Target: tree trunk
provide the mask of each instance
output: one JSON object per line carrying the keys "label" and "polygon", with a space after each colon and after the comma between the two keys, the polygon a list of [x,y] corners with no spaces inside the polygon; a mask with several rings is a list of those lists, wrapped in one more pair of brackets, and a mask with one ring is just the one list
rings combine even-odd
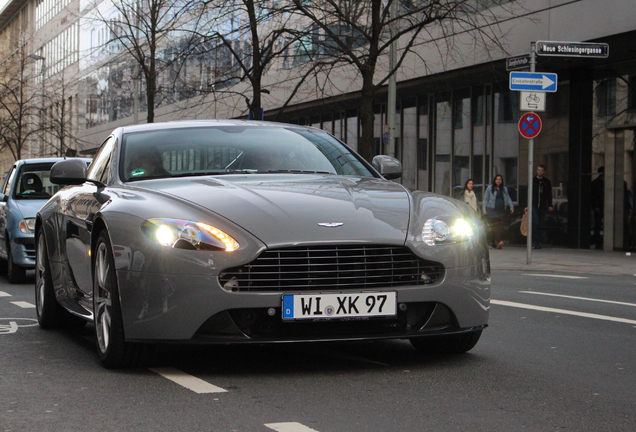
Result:
{"label": "tree trunk", "polygon": [[375,89],[373,83],[373,73],[368,73],[363,75],[363,83],[360,100],[359,111],[359,115],[361,131],[361,135],[358,144],[358,153],[365,159],[370,162],[375,155],[374,152],[374,143],[373,138],[374,122],[375,118],[373,110],[373,106]]}

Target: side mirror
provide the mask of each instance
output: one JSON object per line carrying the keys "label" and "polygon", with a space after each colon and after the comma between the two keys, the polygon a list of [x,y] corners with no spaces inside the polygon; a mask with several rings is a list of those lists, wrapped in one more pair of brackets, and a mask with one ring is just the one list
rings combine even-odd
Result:
{"label": "side mirror", "polygon": [[372,161],[372,165],[384,178],[389,179],[396,179],[401,177],[403,171],[401,162],[395,158],[389,156],[383,155],[376,155]]}
{"label": "side mirror", "polygon": [[74,185],[83,184],[87,178],[87,169],[86,162],[81,159],[68,159],[58,162],[53,165],[50,171],[50,180],[52,183],[64,185]]}
{"label": "side mirror", "polygon": [[7,202],[8,200],[9,196],[2,193],[0,193],[0,202]]}

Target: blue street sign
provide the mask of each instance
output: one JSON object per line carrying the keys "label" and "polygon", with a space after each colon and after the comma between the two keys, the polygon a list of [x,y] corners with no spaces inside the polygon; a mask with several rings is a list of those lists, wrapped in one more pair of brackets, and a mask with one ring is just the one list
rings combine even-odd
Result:
{"label": "blue street sign", "polygon": [[530,72],[510,72],[509,85],[510,90],[523,91],[532,91],[555,92],[557,91],[557,82],[558,78],[556,73]]}

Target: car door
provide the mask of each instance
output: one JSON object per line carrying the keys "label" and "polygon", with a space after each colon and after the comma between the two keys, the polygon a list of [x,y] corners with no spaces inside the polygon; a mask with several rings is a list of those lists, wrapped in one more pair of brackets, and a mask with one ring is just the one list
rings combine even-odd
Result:
{"label": "car door", "polygon": [[15,174],[17,170],[15,164],[6,176],[3,182],[2,187],[0,190],[1,195],[0,204],[0,257],[6,260],[7,256],[6,232],[9,214],[8,201],[11,196],[11,191],[14,180]]}
{"label": "car door", "polygon": [[[91,234],[94,217],[107,200],[101,190],[93,183],[87,182],[82,185],[72,188],[72,192],[66,196],[62,220],[67,263],[75,283],[88,303],[87,307],[92,307],[92,271],[90,251],[91,245]],[[108,169],[112,151],[116,140],[108,138],[98,152],[89,168],[87,178],[98,180],[103,183],[107,182]]]}

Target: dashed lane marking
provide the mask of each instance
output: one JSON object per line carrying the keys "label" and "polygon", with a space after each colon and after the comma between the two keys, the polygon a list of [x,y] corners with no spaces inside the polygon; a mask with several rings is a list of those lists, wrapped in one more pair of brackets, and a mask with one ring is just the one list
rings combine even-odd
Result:
{"label": "dashed lane marking", "polygon": [[303,425],[297,422],[283,422],[281,423],[273,423],[265,424],[265,426],[278,432],[318,432],[316,430]]}
{"label": "dashed lane marking", "polygon": [[23,301],[16,301],[11,303],[22,308],[28,309],[29,308],[35,308],[36,306],[30,303]]}
{"label": "dashed lane marking", "polygon": [[11,297],[12,295],[3,291],[0,291],[0,297]]}
{"label": "dashed lane marking", "polygon": [[576,276],[566,275],[543,274],[522,274],[523,276],[542,277],[560,278],[571,279],[589,279],[589,277]]}
{"label": "dashed lane marking", "polygon": [[539,292],[529,291],[518,291],[521,293],[539,295],[557,297],[575,299],[580,300],[597,302],[629,306],[636,307],[636,304],[632,303],[614,301],[599,299],[565,295],[556,294]]}
{"label": "dashed lane marking", "polygon": [[198,394],[227,392],[227,390],[213,385],[196,377],[189,375],[175,368],[165,367],[167,368],[150,368],[151,371],[186,388]]}
{"label": "dashed lane marking", "polygon": [[561,309],[544,307],[531,305],[520,303],[495,300],[491,300],[491,303],[494,304],[525,309],[557,313],[576,316],[609,321],[631,324],[636,324],[636,320],[633,320],[615,317],[573,311]]}

